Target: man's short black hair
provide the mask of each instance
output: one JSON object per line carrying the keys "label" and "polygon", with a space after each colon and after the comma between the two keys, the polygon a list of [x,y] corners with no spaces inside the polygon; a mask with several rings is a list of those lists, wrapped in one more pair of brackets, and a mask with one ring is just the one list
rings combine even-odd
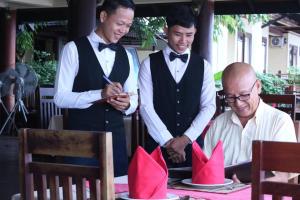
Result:
{"label": "man's short black hair", "polygon": [[112,14],[120,7],[129,8],[133,10],[134,12],[135,8],[135,5],[133,1],[131,0],[105,0],[101,7],[101,11],[105,11],[109,14],[108,15]]}
{"label": "man's short black hair", "polygon": [[189,28],[193,26],[196,26],[196,19],[194,14],[192,10],[189,6],[181,5],[176,5],[171,8],[167,15],[166,20],[168,28],[170,28],[173,26],[178,25],[187,28]]}

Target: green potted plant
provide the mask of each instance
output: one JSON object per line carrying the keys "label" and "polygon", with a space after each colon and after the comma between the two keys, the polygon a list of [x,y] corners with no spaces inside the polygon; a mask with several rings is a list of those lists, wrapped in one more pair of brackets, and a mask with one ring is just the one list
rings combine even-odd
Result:
{"label": "green potted plant", "polygon": [[288,90],[292,93],[298,90],[297,87],[298,86],[300,85],[300,67],[294,66],[289,66],[288,69],[288,78],[287,80],[290,86],[289,86]]}
{"label": "green potted plant", "polygon": [[261,73],[257,73],[257,76],[260,81],[261,81],[262,85],[262,93],[265,94],[284,94],[285,92],[285,88],[287,87],[288,83],[286,80],[282,79],[275,75],[271,74]]}
{"label": "green potted plant", "polygon": [[220,72],[216,72],[214,75],[215,86],[217,91],[219,91],[223,89],[222,84],[222,75],[223,71],[218,71]]}

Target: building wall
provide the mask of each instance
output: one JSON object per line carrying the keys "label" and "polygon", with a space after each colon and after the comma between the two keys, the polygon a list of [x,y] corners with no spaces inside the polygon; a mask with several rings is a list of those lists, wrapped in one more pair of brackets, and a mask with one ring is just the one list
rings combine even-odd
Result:
{"label": "building wall", "polygon": [[287,34],[288,38],[287,36],[288,40],[287,41],[288,46],[290,45],[297,46],[298,51],[297,52],[297,59],[296,57],[297,63],[296,65],[299,69],[300,67],[300,34],[295,33],[291,32]]}
{"label": "building wall", "polygon": [[227,56],[226,66],[224,66],[224,68],[229,64],[235,62],[237,58],[237,41],[236,43],[237,39],[237,34],[229,34],[228,36],[227,47],[227,49],[226,47],[228,53]]}
{"label": "building wall", "polygon": [[218,40],[213,42],[212,55],[212,63],[211,63],[214,74],[215,73],[219,71],[222,71],[226,66],[228,62],[227,59],[228,56],[231,52],[227,50],[228,46],[228,42],[230,35],[225,27],[222,27],[222,36],[219,37]]}
{"label": "building wall", "polygon": [[268,74],[269,70],[269,58],[268,60],[269,54],[269,27],[266,27],[262,29],[262,36],[264,39],[265,37],[267,41],[266,42],[266,48],[267,46],[266,51],[266,64],[265,69]]}
{"label": "building wall", "polygon": [[262,42],[263,32],[261,28],[262,23],[260,22],[250,26],[248,27],[250,27],[248,31],[252,36],[251,45],[252,46],[251,51],[251,62],[250,64],[254,67],[257,72],[261,72],[262,73],[264,69],[264,49],[262,45]]}
{"label": "building wall", "polygon": [[[222,29],[223,35],[217,40],[219,41],[213,43],[213,71],[214,73],[222,70],[229,64],[237,61],[237,47],[238,33],[231,34],[224,28]],[[264,68],[264,49],[262,45],[262,37],[267,37],[268,33],[268,28],[264,29],[261,29],[261,22],[255,24],[250,25],[245,22],[245,33],[251,34],[251,57],[250,64],[254,67],[256,71],[263,72]]]}
{"label": "building wall", "polygon": [[[283,46],[281,47],[272,46],[270,40],[271,42],[271,38],[269,38],[269,55],[268,59],[269,61],[268,72],[273,74],[277,74],[280,69],[282,73],[287,73],[288,59],[288,46],[287,44],[283,44]],[[286,35],[283,37],[287,37]]]}

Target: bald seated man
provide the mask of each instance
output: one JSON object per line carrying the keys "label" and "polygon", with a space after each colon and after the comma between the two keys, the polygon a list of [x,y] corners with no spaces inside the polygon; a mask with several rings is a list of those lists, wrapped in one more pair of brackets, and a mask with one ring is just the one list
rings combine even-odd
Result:
{"label": "bald seated man", "polygon": [[257,78],[254,70],[251,65],[245,63],[237,62],[227,66],[223,72],[222,81],[223,87],[225,94],[225,100],[231,109],[223,113],[216,118],[205,136],[204,145],[204,151],[206,155],[210,157],[213,149],[220,139],[223,143],[225,167],[226,166],[252,160],[252,140],[258,140],[275,141],[296,142],[296,137],[293,122],[290,116],[286,113],[272,107],[263,102],[259,95],[261,92],[262,83]]}

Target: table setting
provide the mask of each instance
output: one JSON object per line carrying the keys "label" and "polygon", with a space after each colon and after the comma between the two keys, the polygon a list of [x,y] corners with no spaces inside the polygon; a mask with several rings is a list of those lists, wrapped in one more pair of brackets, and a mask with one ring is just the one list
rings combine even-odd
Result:
{"label": "table setting", "polygon": [[[179,169],[168,169],[159,146],[149,155],[142,147],[138,147],[129,165],[128,175],[119,177],[115,177],[114,181],[115,185],[115,198],[118,199],[132,200],[149,199],[172,200],[250,200],[251,198],[251,184],[236,183],[229,179],[225,178],[223,150],[222,144],[220,141],[216,146],[209,160],[198,145],[195,142],[192,147],[192,167],[188,167]],[[17,194],[12,197],[12,200],[16,200],[20,199],[20,194]],[[73,184],[73,193],[76,194],[76,188]],[[266,200],[270,200],[272,198],[266,195]],[[90,193],[88,189],[86,193]],[[60,195],[62,195],[62,191],[60,191]],[[88,183],[86,188],[89,188]],[[89,194],[86,195],[89,199]]]}
{"label": "table setting", "polygon": [[[224,160],[222,142],[220,141],[216,146],[210,158],[208,159],[196,142],[192,144],[192,167],[183,169],[192,171],[179,178],[169,176],[169,171],[172,170],[172,175],[176,174],[173,169],[168,169],[162,155],[159,146],[149,155],[142,147],[138,147],[130,163],[128,173],[128,184],[117,184],[116,187],[117,198],[130,200],[139,199],[161,199],[165,200],[200,199],[204,200],[215,199],[216,195],[223,196],[240,190],[247,189],[249,194],[250,189],[250,185],[239,183],[235,183],[230,179],[225,178],[224,165]],[[220,199],[225,199],[221,197]]]}

